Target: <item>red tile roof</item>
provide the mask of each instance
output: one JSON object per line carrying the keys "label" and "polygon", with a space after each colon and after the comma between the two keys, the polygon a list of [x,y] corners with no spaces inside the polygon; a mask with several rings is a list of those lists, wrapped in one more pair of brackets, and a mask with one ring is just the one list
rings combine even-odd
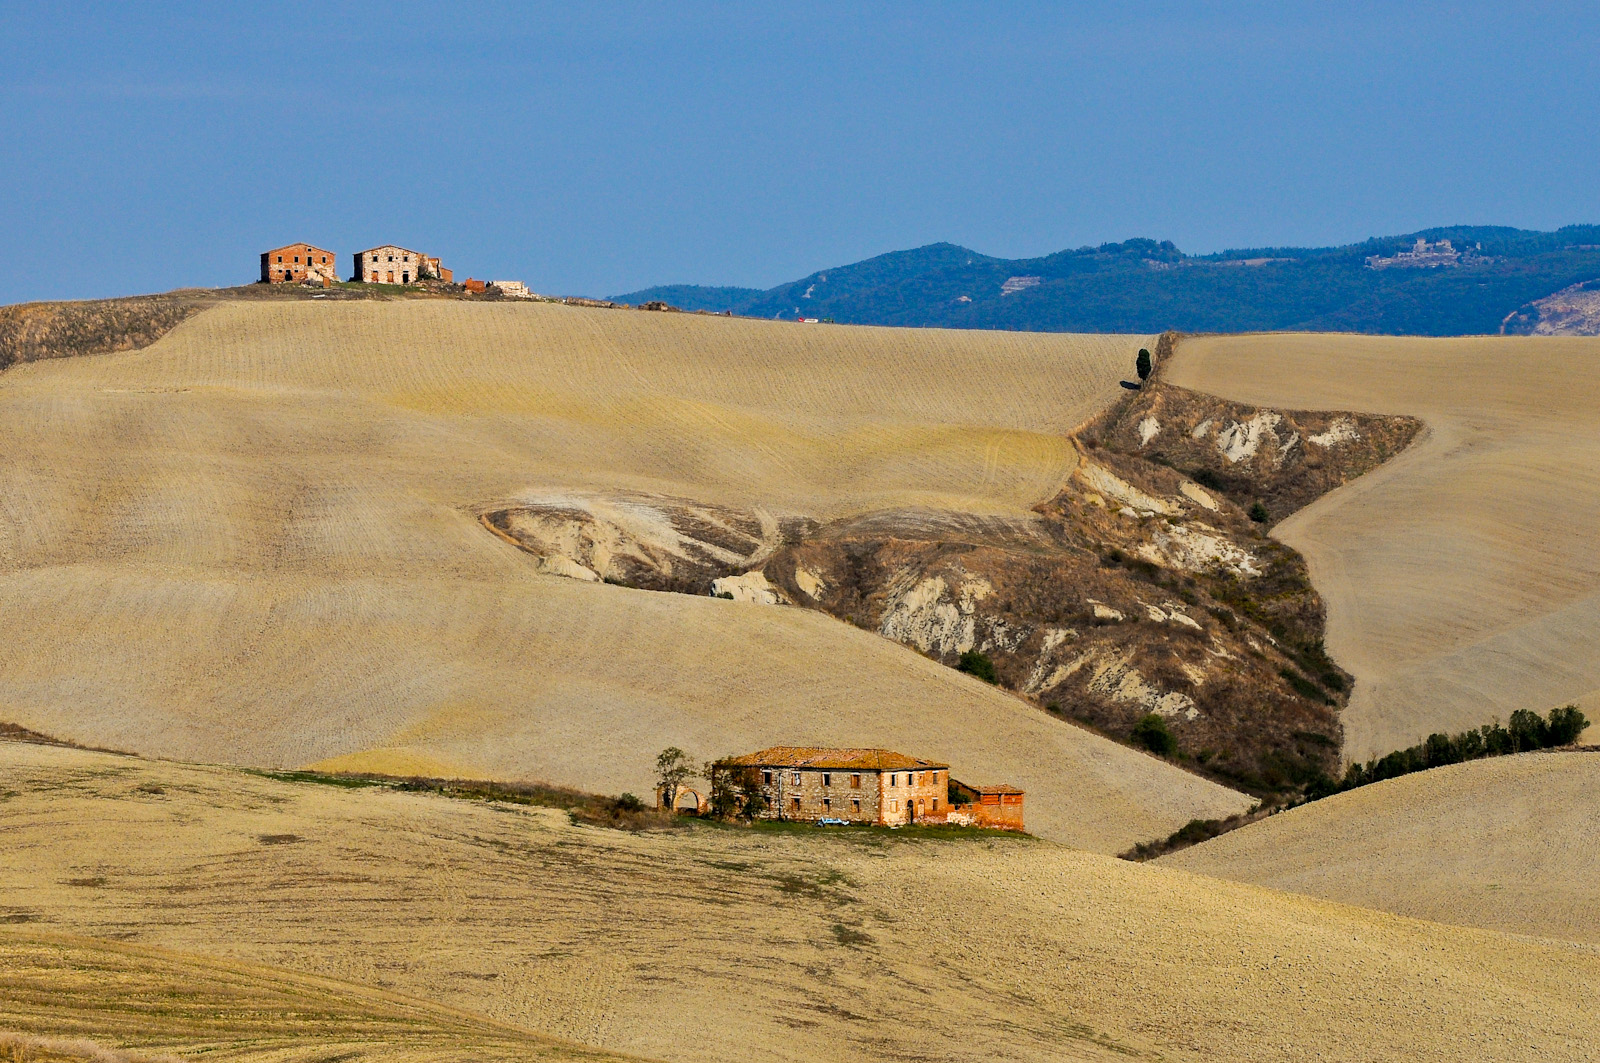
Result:
{"label": "red tile roof", "polygon": [[948,764],[912,757],[889,750],[873,748],[836,748],[779,746],[720,761],[719,765],[734,767],[765,767],[852,770],[946,769]]}

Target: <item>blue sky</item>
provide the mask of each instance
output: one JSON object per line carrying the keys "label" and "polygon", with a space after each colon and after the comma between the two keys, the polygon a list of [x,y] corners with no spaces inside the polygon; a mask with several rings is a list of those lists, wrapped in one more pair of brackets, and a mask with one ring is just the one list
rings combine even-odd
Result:
{"label": "blue sky", "polygon": [[0,1],[0,188],[9,267],[0,271],[0,301],[119,294],[254,280],[258,251],[303,238],[341,253],[390,240],[440,256],[462,276],[522,278],[540,292],[603,295],[669,281],[770,286],[824,267],[943,239],[1009,258],[1135,236],[1172,239],[1190,253],[1242,246],[1340,243],[1439,224],[1489,223],[1541,228],[1600,220],[1600,8],[1593,4],[1263,3],[712,4],[43,4]]}

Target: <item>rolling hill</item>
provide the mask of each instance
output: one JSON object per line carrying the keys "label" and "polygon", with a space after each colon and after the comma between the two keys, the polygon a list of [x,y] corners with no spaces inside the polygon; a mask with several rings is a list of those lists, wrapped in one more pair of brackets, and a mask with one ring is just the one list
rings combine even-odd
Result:
{"label": "rolling hill", "polygon": [[1165,372],[1171,383],[1261,406],[1334,408],[1421,418],[1425,434],[1398,458],[1288,517],[1272,533],[1304,555],[1327,607],[1327,650],[1357,681],[1343,717],[1346,757],[1363,760],[1417,743],[1431,733],[1465,730],[1526,707],[1541,712],[1570,701],[1592,708],[1600,694],[1600,647],[1591,636],[1600,615],[1600,556],[1593,550],[1592,529],[1600,515],[1600,435],[1592,414],[1600,399],[1600,341],[1582,338],[1422,339],[1297,334],[1186,339]]}
{"label": "rolling hill", "polygon": [[365,1063],[443,1063],[463,1059],[552,1063],[618,1063],[627,1058],[498,1024],[474,1014],[335,980],[229,960],[11,925],[0,930],[0,1051],[8,1060],[43,1063],[171,1063],[185,1056],[253,1063],[297,1063],[333,1057]]}
{"label": "rolling hill", "polygon": [[1108,405],[1140,339],[874,329],[807,330],[770,322],[510,303],[219,301],[141,351],[19,364],[0,375],[0,508],[0,719],[89,744],[185,759],[418,774],[542,780],[595,791],[649,793],[652,759],[667,744],[704,759],[778,743],[880,745],[945,759],[974,781],[1007,781],[1034,794],[1029,825],[1042,834],[1107,853],[1249,805],[1244,796],[1068,724],[903,647],[818,613],[583,583],[540,573],[532,558],[484,528],[479,516],[504,505],[611,497],[689,498],[779,517],[837,518],[904,508],[1024,519],[1072,473],[1078,459],[1066,432]]}
{"label": "rolling hill", "polygon": [[1163,865],[1435,921],[1600,945],[1600,928],[1592,917],[1600,900],[1600,825],[1596,815],[1596,794],[1600,792],[1600,754],[1582,753],[1528,753],[1439,768],[1363,787],[1274,816],[1160,860]]}
{"label": "rolling hill", "polygon": [[[193,987],[194,975],[129,964],[139,950],[170,949],[217,966],[217,985],[192,988],[196,1009],[270,966],[284,991],[321,983],[331,1024],[350,1014],[353,1028],[331,1036],[321,1058],[379,1022],[420,1031],[412,1058],[426,1059],[443,1038],[454,1037],[462,1058],[496,1058],[494,1031],[510,1028],[664,1060],[733,1061],[851,1056],[939,1061],[1168,1059],[1197,1061],[1574,1060],[1590,1058],[1600,1030],[1591,999],[1600,961],[1593,949],[1429,923],[1018,838],[938,840],[798,829],[764,831],[705,826],[638,835],[571,824],[563,813],[409,793],[285,782],[229,769],[154,762],[51,747],[0,744],[0,773],[11,796],[0,802],[0,869],[8,927],[0,936],[0,1008],[15,1009],[19,943],[59,934],[120,939],[112,959],[148,985],[165,977]],[[247,1019],[266,1035],[283,1024],[280,994]]]}
{"label": "rolling hill", "polygon": [[[943,242],[828,269],[765,291],[676,285],[645,289],[614,297],[630,304],[659,299],[684,307],[770,318],[813,317],[860,324],[1037,331],[1135,333],[1297,330],[1426,335],[1515,334],[1593,328],[1592,314],[1574,314],[1565,299],[1549,304],[1548,296],[1600,278],[1600,226],[1577,225],[1549,233],[1490,226],[1441,227],[1339,247],[1246,249],[1201,256],[1184,255],[1169,241],[1137,239],[1059,252],[1042,258],[1007,260]],[[1465,254],[1456,266],[1367,269],[1368,257],[1392,257],[1418,240],[1448,241]]]}

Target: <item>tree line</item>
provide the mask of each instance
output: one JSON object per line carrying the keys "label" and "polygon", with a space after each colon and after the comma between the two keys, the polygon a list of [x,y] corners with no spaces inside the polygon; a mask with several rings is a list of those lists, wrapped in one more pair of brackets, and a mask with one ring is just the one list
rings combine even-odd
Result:
{"label": "tree line", "polygon": [[1423,742],[1366,762],[1350,764],[1342,780],[1322,787],[1323,793],[1307,793],[1310,798],[1320,797],[1422,770],[1478,759],[1573,744],[1589,724],[1585,715],[1575,704],[1552,709],[1547,719],[1532,710],[1522,709],[1513,712],[1506,726],[1498,721],[1451,735],[1434,732]]}

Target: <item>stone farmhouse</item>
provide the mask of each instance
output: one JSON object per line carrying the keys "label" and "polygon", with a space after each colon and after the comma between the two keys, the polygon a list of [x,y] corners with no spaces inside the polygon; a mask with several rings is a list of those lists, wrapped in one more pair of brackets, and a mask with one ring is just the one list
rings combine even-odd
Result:
{"label": "stone farmhouse", "polygon": [[260,256],[260,280],[264,283],[299,283],[320,281],[326,288],[337,282],[336,255],[332,252],[304,243],[296,243],[264,252]]}
{"label": "stone farmhouse", "polygon": [[1023,791],[1010,787],[971,787],[951,779],[948,765],[878,748],[827,748],[779,746],[720,761],[712,766],[714,791],[722,774],[732,775],[744,785],[759,786],[766,802],[760,818],[806,821],[830,820],[892,826],[916,823],[955,823],[1023,830]]}
{"label": "stone farmhouse", "polygon": [[354,254],[352,280],[364,283],[409,284],[428,279],[452,282],[453,272],[442,267],[439,258],[424,255],[418,252],[394,245],[382,245]]}

